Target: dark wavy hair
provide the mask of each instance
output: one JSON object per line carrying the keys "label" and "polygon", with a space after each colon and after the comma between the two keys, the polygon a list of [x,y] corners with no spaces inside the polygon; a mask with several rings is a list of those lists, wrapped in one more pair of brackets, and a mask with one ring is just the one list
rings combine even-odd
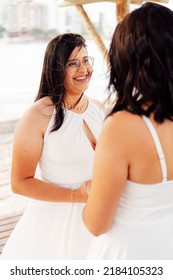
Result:
{"label": "dark wavy hair", "polygon": [[[108,57],[110,74],[109,84],[110,96],[116,92],[117,96],[116,102],[110,114],[122,110],[127,110],[135,114],[149,116],[153,111],[154,115],[154,119],[161,124],[165,118],[173,120],[173,11],[161,5],[152,3],[149,2],[128,14],[117,26],[114,32],[108,53]],[[148,105],[148,109],[144,109],[143,105]]]}
{"label": "dark wavy hair", "polygon": [[36,101],[46,96],[50,96],[52,101],[55,106],[56,111],[55,122],[53,127],[51,131],[58,130],[61,126],[63,122],[64,118],[64,109],[63,111],[64,98],[66,93],[64,85],[65,73],[65,67],[70,55],[76,47],[83,48],[81,47],[86,47],[86,43],[84,38],[81,35],[72,33],[66,33],[59,35],[54,38],[49,42],[45,52],[42,71],[40,84],[37,96],[35,100]]}

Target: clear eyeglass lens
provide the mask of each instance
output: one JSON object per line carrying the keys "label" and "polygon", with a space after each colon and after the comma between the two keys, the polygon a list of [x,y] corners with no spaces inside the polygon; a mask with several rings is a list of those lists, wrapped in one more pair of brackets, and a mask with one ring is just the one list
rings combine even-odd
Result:
{"label": "clear eyeglass lens", "polygon": [[[80,66],[81,62],[80,61],[76,59],[77,60],[72,60],[67,63],[67,67],[70,72],[74,72],[78,70]],[[85,57],[82,61],[83,65],[87,68],[92,68],[94,62],[94,58],[90,57]]]}

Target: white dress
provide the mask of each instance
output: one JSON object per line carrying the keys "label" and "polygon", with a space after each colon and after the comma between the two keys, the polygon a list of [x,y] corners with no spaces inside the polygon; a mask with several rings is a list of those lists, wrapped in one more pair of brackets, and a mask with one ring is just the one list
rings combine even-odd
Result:
{"label": "white dress", "polygon": [[[24,213],[7,242],[2,253],[1,259],[55,259],[63,260],[86,259],[86,256],[92,236],[85,227],[82,220],[82,211],[85,203],[46,202],[37,200],[31,200]],[[40,173],[40,178],[45,181],[66,188],[77,189],[83,181],[91,179],[92,175],[94,152],[89,140],[86,135],[82,126],[84,120],[97,140],[105,117],[105,111],[103,105],[99,102],[90,98],[87,110],[81,114],[70,111],[66,111],[64,122],[60,129],[54,132],[48,133],[53,125],[54,115],[53,114],[48,126],[44,139],[44,144],[41,158],[39,163]]]}
{"label": "white dress", "polygon": [[97,260],[101,259],[110,260],[173,260],[173,181],[167,181],[167,172],[165,159],[159,139],[151,122],[148,118],[143,117],[153,137],[157,150],[162,172],[162,182],[155,184],[143,184],[135,183],[131,181],[127,181],[125,189],[120,200],[119,206],[111,229],[106,233],[98,237],[94,237],[88,254],[87,259],[93,259]]}

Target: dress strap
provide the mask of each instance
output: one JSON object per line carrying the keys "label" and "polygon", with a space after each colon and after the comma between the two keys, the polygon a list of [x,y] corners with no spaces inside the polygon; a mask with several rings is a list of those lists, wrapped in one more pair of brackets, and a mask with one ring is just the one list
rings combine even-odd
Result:
{"label": "dress strap", "polygon": [[167,181],[167,169],[166,165],[165,156],[163,152],[161,144],[157,133],[152,123],[149,118],[143,115],[142,117],[144,121],[149,129],[151,134],[156,147],[157,153],[159,158],[162,174],[162,182]]}

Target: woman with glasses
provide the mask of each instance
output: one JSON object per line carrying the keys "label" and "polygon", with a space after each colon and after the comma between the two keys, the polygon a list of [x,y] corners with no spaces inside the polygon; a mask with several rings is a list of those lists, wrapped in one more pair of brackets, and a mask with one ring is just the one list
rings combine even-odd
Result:
{"label": "woman with glasses", "polygon": [[104,107],[97,101],[83,94],[88,87],[93,70],[94,59],[88,55],[85,41],[83,37],[77,34],[68,33],[57,36],[49,42],[45,54],[39,90],[34,104],[26,112],[16,128],[14,139],[11,182],[13,191],[18,194],[26,196],[31,199],[22,217],[7,242],[2,254],[3,259],[85,259],[91,239],[91,235],[84,226],[82,220],[82,210],[87,199],[86,185],[92,174],[94,151],[105,115]]}
{"label": "woman with glasses", "polygon": [[[173,11],[161,5],[152,3],[146,3],[126,16],[117,26],[112,38],[109,51],[110,73],[109,85],[113,97],[115,91],[117,98],[111,113],[106,119],[96,148],[93,177],[88,200],[83,215],[84,222],[90,231],[95,235],[88,254],[88,259],[135,260],[173,260]],[[162,267],[155,272],[162,275]],[[147,273],[144,267],[143,274]]]}

